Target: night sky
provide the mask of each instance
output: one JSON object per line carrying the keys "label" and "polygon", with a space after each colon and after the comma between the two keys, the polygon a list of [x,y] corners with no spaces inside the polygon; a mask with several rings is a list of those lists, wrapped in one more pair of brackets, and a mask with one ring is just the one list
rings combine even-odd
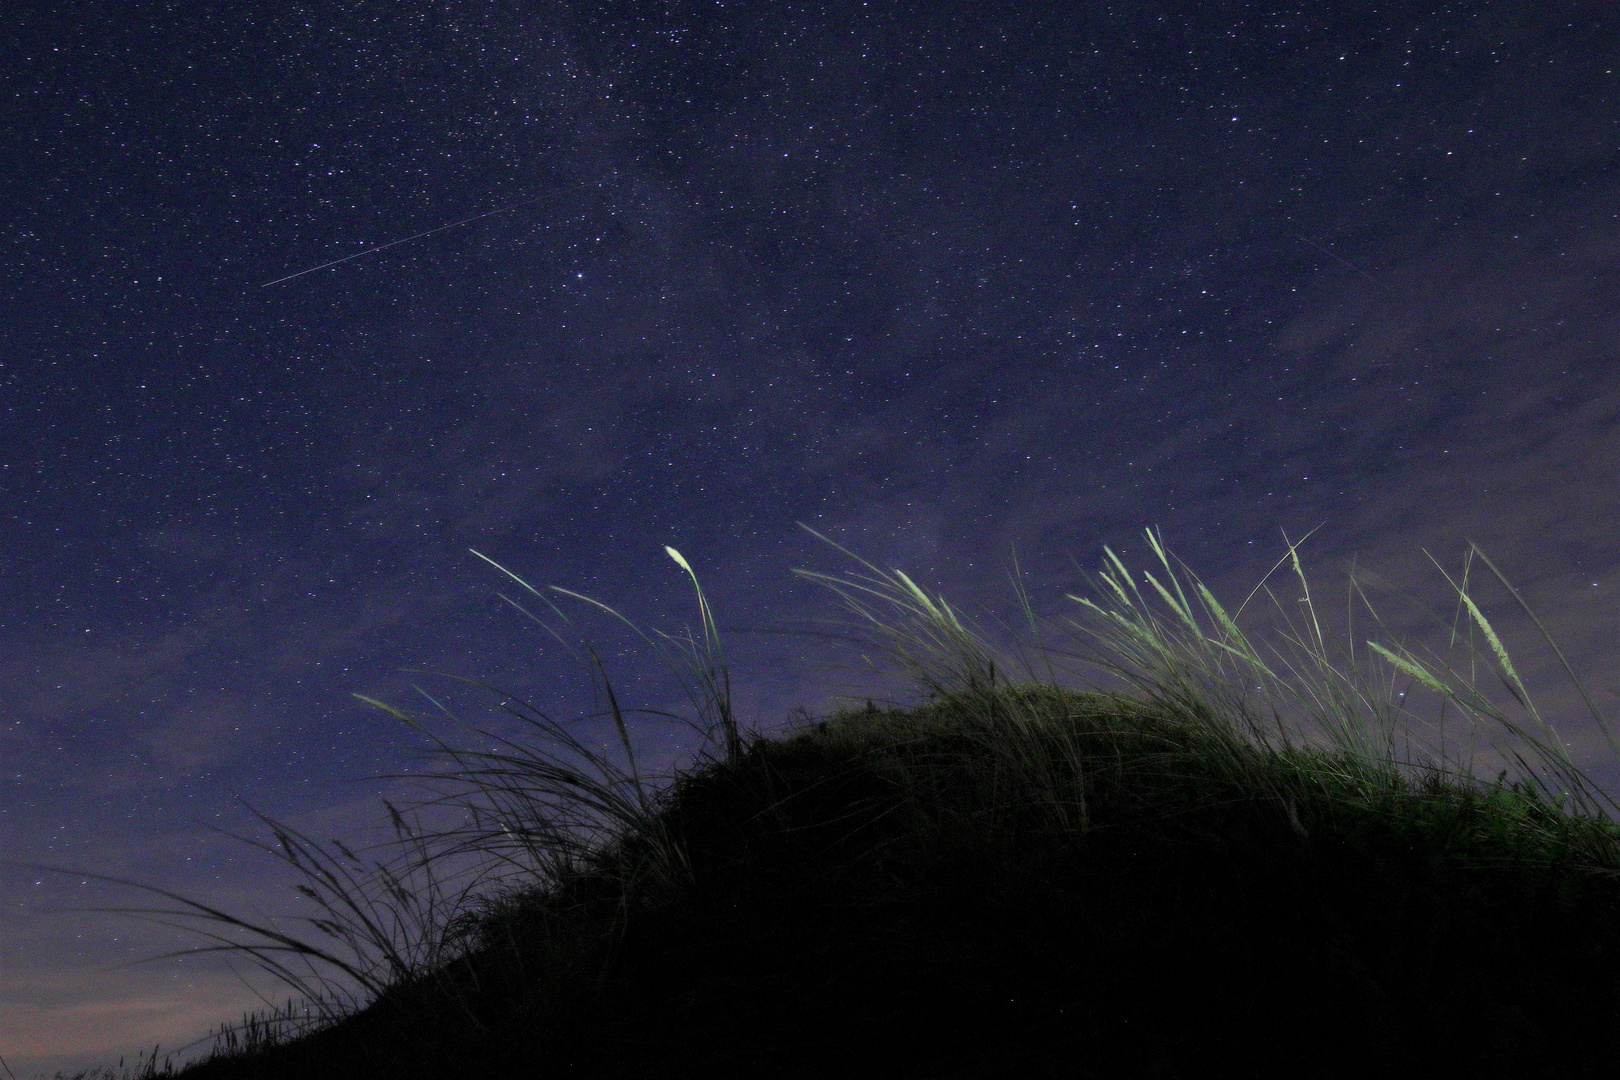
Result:
{"label": "night sky", "polygon": [[[1477,541],[1543,618],[1600,705],[1619,715],[1620,493],[1620,23],[1607,3],[1073,3],[169,2],[13,3],[0,18],[0,311],[0,839],[5,857],[135,877],[244,911],[300,912],[277,865],[210,829],[253,830],[245,802],[321,835],[360,837],[392,783],[365,778],[418,764],[424,739],[352,694],[427,709],[402,667],[477,676],[569,718],[591,706],[575,661],[498,596],[513,584],[469,547],[536,583],[574,588],[670,633],[696,625],[692,587],[663,545],[688,557],[726,630],[742,719],[766,731],[858,684],[849,649],[799,632],[840,614],[836,598],[790,572],[853,568],[798,521],[972,610],[1017,615],[1004,567],[1015,550],[1037,610],[1064,615],[1107,544],[1141,566],[1148,525],[1234,604],[1299,536],[1314,585],[1339,598],[1352,556],[1375,583],[1449,615],[1443,577]],[[111,967],[194,943],[175,932],[59,908],[142,898],[11,867],[0,872],[0,1054],[19,1076],[185,1043],[258,1002],[219,962]],[[1615,789],[1620,775],[1553,659],[1501,589],[1481,590],[1530,683],[1583,762]],[[559,600],[604,654],[631,705],[678,708],[677,688],[628,634]],[[671,724],[640,725],[649,757],[690,752]],[[493,717],[492,698],[438,683],[468,721]]]}

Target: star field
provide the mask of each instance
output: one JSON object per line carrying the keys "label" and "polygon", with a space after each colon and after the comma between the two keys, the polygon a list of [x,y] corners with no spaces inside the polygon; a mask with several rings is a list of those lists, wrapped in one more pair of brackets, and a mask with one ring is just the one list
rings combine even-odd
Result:
{"label": "star field", "polygon": [[[1330,591],[1353,556],[1372,580],[1447,610],[1441,575],[1476,540],[1540,613],[1601,705],[1615,706],[1617,457],[1620,104],[1616,21],[1605,4],[935,3],[68,3],[14,5],[0,35],[0,206],[0,832],[7,857],[132,877],[239,907],[293,910],[276,868],[209,828],[252,829],[247,803],[322,834],[356,836],[423,743],[352,693],[419,708],[408,667],[453,672],[531,694],[566,717],[589,709],[585,674],[497,595],[511,584],[469,547],[538,585],[562,584],[671,632],[695,622],[691,588],[662,545],[690,559],[726,631],[744,720],[767,730],[853,686],[835,643],[795,634],[838,607],[789,568],[849,569],[797,521],[973,610],[1016,611],[1003,566],[1015,548],[1038,610],[1062,615],[1106,544],[1139,560],[1150,524],[1223,596],[1240,600],[1294,539]],[[49,910],[131,896],[11,867],[0,871],[0,1054],[19,1076],[185,1043],[258,1002],[214,961],[103,970],[191,942],[126,919]],[[1589,718],[1504,591],[1488,610],[1524,643],[1526,677],[1596,776],[1620,784]],[[677,686],[608,622],[571,608],[639,706],[677,709]],[[637,735],[667,761],[693,748],[650,719]]]}

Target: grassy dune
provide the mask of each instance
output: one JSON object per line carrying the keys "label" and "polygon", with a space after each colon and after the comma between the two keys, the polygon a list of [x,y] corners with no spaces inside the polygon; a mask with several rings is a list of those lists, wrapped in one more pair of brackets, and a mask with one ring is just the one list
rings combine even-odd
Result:
{"label": "grassy dune", "polygon": [[[448,746],[436,807],[458,807],[462,824],[435,832],[390,805],[398,842],[390,855],[332,850],[274,824],[267,849],[303,868],[321,915],[306,938],[243,923],[173,896],[158,917],[191,919],[237,953],[265,965],[326,1011],[301,1027],[294,1013],[261,1015],[222,1034],[211,1058],[177,1073],[192,1080],[389,1077],[1093,1077],[1612,1076],[1620,1047],[1620,836],[1612,806],[1574,765],[1532,704],[1495,632],[1461,579],[1457,644],[1515,699],[1511,714],[1474,686],[1467,663],[1386,643],[1334,655],[1294,551],[1284,645],[1266,654],[1150,534],[1160,565],[1134,574],[1112,555],[1060,646],[1031,647],[1020,669],[902,574],[811,575],[840,594],[891,665],[916,680],[915,705],[859,705],[767,738],[742,730],[731,712],[720,639],[700,588],[701,636],[660,639],[687,672],[707,750],[695,765],[665,778],[642,775],[610,682],[591,653],[624,753],[613,761],[573,741],[566,728],[506,698],[535,736],[474,752]],[[1074,689],[1058,667],[1076,648],[1127,689]],[[1479,739],[1512,768],[1484,781],[1443,749]],[[1425,723],[1408,703],[1425,694],[1443,711]],[[340,1002],[329,974],[360,994]]]}

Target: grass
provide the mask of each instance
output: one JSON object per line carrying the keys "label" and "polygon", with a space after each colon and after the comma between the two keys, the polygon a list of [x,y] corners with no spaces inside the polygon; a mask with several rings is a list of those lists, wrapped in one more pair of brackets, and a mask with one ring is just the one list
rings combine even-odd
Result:
{"label": "grass", "polygon": [[[1132,573],[1112,551],[1071,618],[1042,624],[1020,590],[1030,642],[1011,660],[901,572],[800,573],[836,591],[863,630],[880,667],[905,673],[918,690],[906,705],[871,702],[812,718],[773,739],[742,729],[733,709],[718,629],[687,561],[667,548],[696,588],[702,633],[646,636],[688,677],[699,759],[665,777],[639,768],[625,710],[596,652],[576,652],[593,674],[623,760],[593,750],[526,703],[493,691],[529,734],[511,739],[469,729],[482,750],[436,741],[444,762],[436,788],[405,810],[387,804],[393,841],[362,854],[268,821],[264,848],[301,872],[316,911],[303,937],[160,892],[169,903],[137,913],[189,927],[272,973],[298,995],[286,1006],[221,1030],[209,1058],[178,1072],[191,1080],[259,1077],[1133,1077],[1608,1076],[1620,1047],[1620,835],[1614,809],[1537,710],[1469,583],[1466,563],[1445,653],[1371,641],[1334,652],[1298,558],[1297,543],[1275,568],[1294,572],[1293,604],[1262,584],[1230,612],[1148,532],[1157,565]],[[1263,589],[1280,615],[1279,644],[1263,652],[1239,623]],[[501,568],[556,620],[570,622],[553,595],[623,617],[593,599],[556,588],[542,592]],[[427,719],[378,701],[376,705],[425,732]],[[1113,681],[1075,685],[1074,664]],[[1438,715],[1425,721],[1411,703],[1426,694]],[[1483,742],[1494,780],[1476,776]]]}

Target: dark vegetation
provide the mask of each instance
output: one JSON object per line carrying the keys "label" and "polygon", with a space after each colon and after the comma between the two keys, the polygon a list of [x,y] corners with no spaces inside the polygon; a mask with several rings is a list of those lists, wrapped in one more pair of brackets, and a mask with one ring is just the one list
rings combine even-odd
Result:
{"label": "dark vegetation", "polygon": [[[265,963],[280,954],[348,964],[376,982],[370,1000],[301,1032],[263,1017],[225,1033],[210,1058],[178,1073],[190,1080],[461,1077],[1078,1078],[1456,1076],[1613,1076],[1620,1060],[1620,829],[1528,700],[1490,625],[1462,587],[1458,594],[1529,720],[1513,722],[1441,658],[1427,664],[1400,647],[1376,649],[1409,688],[1427,688],[1471,722],[1511,735],[1498,752],[1518,767],[1490,783],[1416,745],[1416,725],[1391,682],[1382,695],[1352,663],[1332,663],[1312,611],[1287,668],[1259,653],[1202,586],[1200,619],[1158,544],[1164,580],[1107,571],[1095,660],[1133,684],[1131,692],[1062,689],[1055,678],[1006,682],[987,645],[902,575],[826,580],[849,601],[924,695],[915,707],[854,707],[771,739],[741,732],[730,713],[721,658],[706,604],[703,640],[683,643],[716,751],[652,792],[625,736],[626,772],[596,760],[600,781],[528,749],[450,753],[471,827],[434,837],[438,851],[476,852],[513,873],[485,875],[436,926],[437,953],[389,952],[386,933],[333,922],[328,938],[378,942],[370,970],[291,937],[232,947]],[[312,894],[334,912],[361,887],[329,876],[307,840],[278,831],[282,856],[307,860]],[[596,807],[594,841],[571,840],[544,794]]]}

